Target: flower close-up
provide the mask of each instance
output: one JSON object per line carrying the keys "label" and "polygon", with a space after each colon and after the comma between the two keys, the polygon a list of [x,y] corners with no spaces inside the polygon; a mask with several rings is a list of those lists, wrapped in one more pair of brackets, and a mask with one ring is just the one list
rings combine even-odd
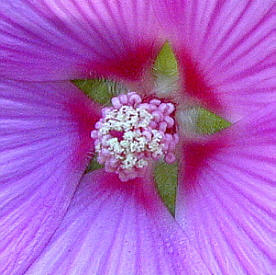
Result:
{"label": "flower close-up", "polygon": [[275,222],[276,143],[276,118],[275,41],[273,34],[275,23],[275,3],[270,0],[15,0],[0,0],[0,274],[7,275],[186,275],[272,275],[275,258],[274,232]]}

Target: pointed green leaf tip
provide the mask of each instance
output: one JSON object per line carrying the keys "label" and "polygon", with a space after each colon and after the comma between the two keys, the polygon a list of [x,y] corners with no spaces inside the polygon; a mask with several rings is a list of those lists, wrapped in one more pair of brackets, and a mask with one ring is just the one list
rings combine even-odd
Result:
{"label": "pointed green leaf tip", "polygon": [[177,186],[178,165],[176,164],[168,164],[163,162],[159,162],[155,168],[154,174],[156,185],[158,191],[160,196],[165,204],[172,215],[173,217],[175,214],[175,205]]}
{"label": "pointed green leaf tip", "polygon": [[222,130],[230,126],[232,124],[231,123],[211,112],[205,109],[201,108],[198,109],[197,126],[197,131],[201,134],[213,134]]}
{"label": "pointed green leaf tip", "polygon": [[172,48],[169,43],[170,42],[166,42],[161,49],[155,61],[153,69],[153,73],[156,75],[160,74],[169,77],[173,77],[178,76],[178,68],[177,61]]}
{"label": "pointed green leaf tip", "polygon": [[113,81],[102,79],[86,79],[84,80],[72,80],[72,83],[85,93],[85,94],[96,102],[102,105],[108,105],[110,102],[111,98],[120,93],[122,93],[126,92],[126,88],[123,85]]}
{"label": "pointed green leaf tip", "polygon": [[86,169],[85,173],[88,173],[93,171],[96,170],[103,168],[104,166],[98,163],[96,157],[94,157],[90,162]]}

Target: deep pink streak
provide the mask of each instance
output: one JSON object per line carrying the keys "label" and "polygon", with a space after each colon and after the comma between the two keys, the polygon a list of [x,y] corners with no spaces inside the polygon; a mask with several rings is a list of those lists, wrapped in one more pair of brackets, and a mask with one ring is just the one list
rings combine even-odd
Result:
{"label": "deep pink streak", "polygon": [[204,72],[200,70],[200,69],[196,61],[191,58],[183,49],[178,55],[180,64],[180,66],[182,69],[183,78],[185,82],[185,89],[182,90],[183,93],[188,93],[192,98],[197,100],[207,108],[213,111],[219,111],[223,108],[221,104],[213,91],[215,89],[208,82],[204,77]]}
{"label": "deep pink streak", "polygon": [[87,156],[87,152],[91,153],[94,152],[93,141],[90,136],[91,132],[94,128],[95,123],[99,120],[100,116],[100,106],[94,103],[87,101],[77,99],[73,102],[68,102],[66,106],[75,119],[80,134],[79,139],[79,147],[75,151],[74,157],[77,162]]}
{"label": "deep pink streak", "polygon": [[84,69],[85,72],[92,72],[97,71],[97,74],[106,77],[115,77],[120,79],[131,80],[129,81],[141,80],[145,72],[143,68],[151,67],[151,63],[155,60],[156,54],[157,51],[153,45],[144,44],[136,47],[135,49],[130,49],[125,51],[123,55],[119,58],[110,59],[106,60],[102,63],[85,64]]}
{"label": "deep pink streak", "polygon": [[198,182],[197,178],[201,176],[201,168],[205,166],[205,162],[210,158],[216,154],[219,150],[227,144],[227,140],[218,140],[201,143],[195,142],[186,144],[183,149],[183,157],[184,161],[182,163],[184,174],[180,177],[184,178],[183,183],[187,192],[195,187],[194,185]]}

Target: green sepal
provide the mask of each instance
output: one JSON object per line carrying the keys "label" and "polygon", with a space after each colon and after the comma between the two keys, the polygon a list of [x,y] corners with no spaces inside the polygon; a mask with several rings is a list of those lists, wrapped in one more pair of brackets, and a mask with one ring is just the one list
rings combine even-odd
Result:
{"label": "green sepal", "polygon": [[155,168],[154,175],[156,186],[160,196],[164,203],[165,204],[172,215],[173,217],[175,214],[175,204],[177,187],[178,171],[178,165],[176,164],[168,164],[164,162],[159,162],[156,166]]}
{"label": "green sepal", "polygon": [[153,70],[154,75],[158,75],[158,74],[167,76],[167,77],[171,76],[173,77],[178,76],[179,72],[178,73],[178,68],[177,61],[172,48],[168,41],[166,42],[161,49],[154,63]]}
{"label": "green sepal", "polygon": [[215,114],[203,108],[198,108],[198,114],[196,126],[197,126],[197,132],[201,134],[213,134],[222,130],[229,127],[231,124],[230,122]]}
{"label": "green sepal", "polygon": [[93,171],[96,170],[103,168],[104,166],[98,163],[96,157],[95,157],[91,159],[85,171],[85,173],[88,173]]}
{"label": "green sepal", "polygon": [[107,80],[105,79],[86,79],[82,80],[78,79],[79,80],[72,80],[72,83],[85,93],[85,94],[96,102],[102,105],[106,105],[110,104],[111,98],[121,93],[125,93],[126,92],[126,88],[121,84],[114,81]]}

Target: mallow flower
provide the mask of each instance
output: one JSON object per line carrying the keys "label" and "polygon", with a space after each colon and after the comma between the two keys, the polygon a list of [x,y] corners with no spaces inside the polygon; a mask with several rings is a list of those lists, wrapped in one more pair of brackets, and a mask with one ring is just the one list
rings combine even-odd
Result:
{"label": "mallow flower", "polygon": [[[193,1],[169,0],[4,0],[0,4],[0,274],[7,274],[193,274],[272,274],[274,224],[274,187],[276,179],[276,131],[275,54],[273,39],[275,4],[269,0],[197,0]],[[174,218],[159,197],[154,181],[153,168],[159,158],[167,162],[178,162],[178,187]],[[104,78],[117,83],[111,105],[101,106],[87,97],[71,80]],[[203,107],[232,122],[230,127],[213,135],[202,135],[198,130],[199,118]],[[158,62],[158,53],[167,40],[172,47],[178,64],[179,74],[152,70]],[[83,173],[95,152],[99,162],[105,167],[88,173]]]}

